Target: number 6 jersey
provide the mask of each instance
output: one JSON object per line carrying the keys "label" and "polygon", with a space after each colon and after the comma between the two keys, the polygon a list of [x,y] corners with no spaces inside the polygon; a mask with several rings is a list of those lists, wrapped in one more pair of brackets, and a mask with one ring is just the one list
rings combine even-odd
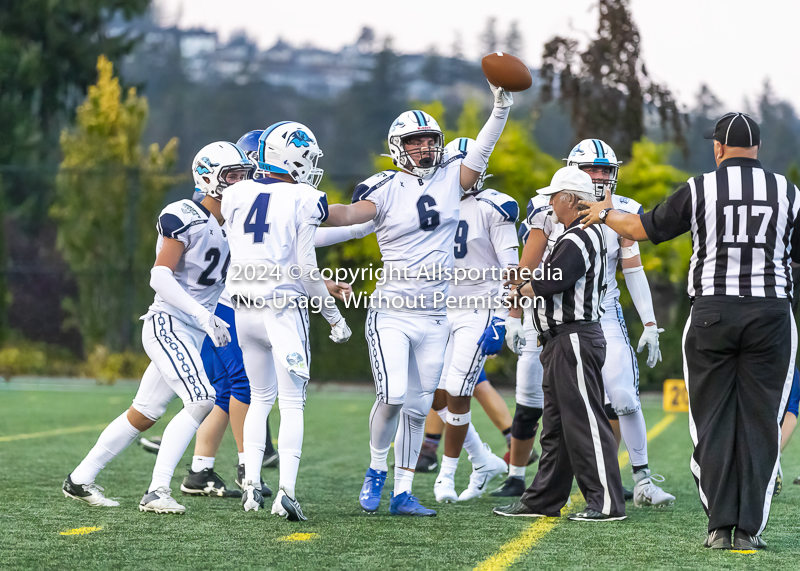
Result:
{"label": "number 6 jersey", "polygon": [[[174,277],[189,295],[212,313],[225,286],[225,276],[230,260],[229,246],[225,229],[220,226],[216,218],[201,204],[185,198],[164,208],[159,217],[157,227],[159,235],[156,247],[156,254],[160,253],[165,237],[180,241],[185,247],[184,253],[174,272]],[[154,301],[149,310],[148,315],[155,312],[165,312],[191,326],[200,327],[191,316],[167,303],[156,293]]]}
{"label": "number 6 jersey", "polygon": [[[463,192],[460,185],[460,169],[464,153],[444,158],[442,164],[431,177],[424,179],[399,171],[384,171],[372,176],[354,189],[353,203],[366,200],[375,204],[377,212],[374,222],[387,282],[377,286],[372,296],[372,307],[379,311],[404,311],[427,315],[444,315],[447,309],[444,302],[448,294],[449,275],[454,265],[453,244],[459,221],[459,203]],[[441,301],[434,306],[434,296]]]}

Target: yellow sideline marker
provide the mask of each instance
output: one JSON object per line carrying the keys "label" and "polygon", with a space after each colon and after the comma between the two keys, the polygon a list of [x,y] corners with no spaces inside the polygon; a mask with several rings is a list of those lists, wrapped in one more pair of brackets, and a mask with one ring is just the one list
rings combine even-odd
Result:
{"label": "yellow sideline marker", "polygon": [[293,534],[279,538],[278,541],[308,541],[319,536],[315,533],[293,533]]}
{"label": "yellow sideline marker", "polygon": [[[502,546],[497,553],[474,568],[474,571],[500,571],[507,568],[528,551],[544,536],[563,520],[559,518],[539,518],[530,525],[521,535]],[[647,442],[651,441],[661,434],[676,418],[675,414],[668,414],[647,433]],[[579,491],[571,496],[573,505],[561,509],[561,516],[566,515],[568,511],[579,509],[576,504],[584,499]],[[629,461],[629,452],[625,451],[619,454],[619,465],[623,468]]]}
{"label": "yellow sideline marker", "polygon": [[748,555],[757,553],[757,550],[731,550],[731,553],[743,554]]}
{"label": "yellow sideline marker", "polygon": [[103,429],[107,426],[107,423],[95,425],[56,429],[48,431],[34,433],[3,436],[0,437],[0,442],[6,442],[45,437],[52,436],[56,436]]}
{"label": "yellow sideline marker", "polygon": [[60,535],[66,536],[79,535],[84,535],[92,533],[104,529],[101,527],[82,527],[80,528],[72,529],[65,531],[60,532]]}

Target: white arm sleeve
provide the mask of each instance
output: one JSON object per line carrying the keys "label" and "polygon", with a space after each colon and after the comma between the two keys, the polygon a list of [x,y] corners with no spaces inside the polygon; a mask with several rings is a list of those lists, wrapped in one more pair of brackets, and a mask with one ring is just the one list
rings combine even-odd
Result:
{"label": "white arm sleeve", "polygon": [[489,158],[494,148],[502,133],[507,120],[510,108],[500,108],[494,107],[490,117],[476,138],[476,144],[467,154],[461,163],[474,171],[480,173],[484,171],[487,167]]}
{"label": "white arm sleeve", "polygon": [[321,312],[326,321],[332,325],[340,321],[342,317],[335,303],[319,273],[314,245],[314,237],[317,226],[312,223],[301,224],[298,230],[298,262],[302,271],[300,280],[311,299],[319,303]]}
{"label": "white arm sleeve", "polygon": [[157,294],[166,302],[176,308],[190,315],[200,323],[207,321],[210,312],[194,299],[185,291],[174,277],[172,270],[166,266],[156,266],[151,269],[151,276],[150,285]]}
{"label": "white arm sleeve", "polygon": [[320,228],[316,231],[314,243],[315,247],[324,247],[355,239],[363,238],[375,231],[374,221],[370,221],[365,223],[341,227],[330,227]]}
{"label": "white arm sleeve", "polygon": [[627,268],[622,270],[631,297],[643,324],[650,323],[656,323],[656,320],[653,307],[653,303],[648,281],[645,274],[643,266],[639,266],[634,268]]}

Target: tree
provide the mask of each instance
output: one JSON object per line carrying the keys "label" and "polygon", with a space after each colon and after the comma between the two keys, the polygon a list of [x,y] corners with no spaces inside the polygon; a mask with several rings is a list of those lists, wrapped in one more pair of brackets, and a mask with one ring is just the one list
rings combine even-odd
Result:
{"label": "tree", "polygon": [[498,43],[498,39],[496,29],[496,18],[490,16],[487,20],[485,29],[480,38],[481,42],[482,55],[492,53],[497,51]]}
{"label": "tree", "polygon": [[464,60],[463,43],[462,34],[458,31],[456,31],[453,42],[451,48],[451,57],[460,60]]}
{"label": "tree", "polygon": [[684,124],[685,120],[667,87],[652,81],[640,56],[640,34],[630,14],[627,0],[599,0],[598,37],[592,40],[584,52],[579,53],[577,40],[555,37],[545,44],[540,74],[542,81],[541,100],[546,103],[557,96],[560,102],[569,109],[577,138],[601,137],[613,147],[621,158],[630,158],[633,144],[645,135],[645,120],[648,113],[654,113],[667,134],[685,152]]}
{"label": "tree", "polygon": [[768,79],[764,83],[762,92],[757,101],[756,111],[763,140],[766,136],[766,142],[759,151],[759,158],[767,168],[776,172],[785,172],[793,162],[797,160],[797,152],[800,147],[800,121],[793,107],[789,102],[781,100],[776,96]]}
{"label": "tree", "polygon": [[514,20],[512,23],[505,40],[505,50],[509,53],[519,56],[522,54],[524,48],[522,36],[518,27],[518,21]]}
{"label": "tree", "polygon": [[155,143],[145,150],[141,148],[141,138],[148,116],[148,102],[131,88],[124,97],[110,61],[101,55],[97,63],[98,80],[96,85],[90,86],[84,103],[77,108],[76,127],[62,132],[61,147],[64,157],[57,180],[56,198],[50,212],[57,225],[57,245],[75,277],[78,287],[77,299],[66,300],[66,306],[83,338],[88,353],[98,345],[105,345],[114,350],[130,347],[133,328],[152,296],[146,276],[154,258],[154,222],[166,192],[177,180],[168,173],[173,165],[177,150],[177,140],[173,138],[162,150]]}
{"label": "tree", "polygon": [[374,51],[374,46],[376,41],[376,37],[374,31],[371,27],[364,26],[356,42],[356,46],[361,53],[370,53]]}

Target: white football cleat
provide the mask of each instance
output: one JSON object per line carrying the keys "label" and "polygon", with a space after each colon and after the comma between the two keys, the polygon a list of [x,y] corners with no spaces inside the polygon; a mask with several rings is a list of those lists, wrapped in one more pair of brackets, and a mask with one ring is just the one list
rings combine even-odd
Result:
{"label": "white football cleat", "polygon": [[436,501],[440,503],[457,502],[459,499],[455,489],[454,479],[450,477],[443,475],[440,473],[434,485],[434,492]]}
{"label": "white football cleat", "polygon": [[487,492],[489,482],[497,476],[508,472],[508,466],[503,459],[492,453],[488,445],[484,443],[486,452],[477,462],[473,462],[473,471],[470,476],[470,480],[467,489],[462,492],[458,498],[459,501],[465,501],[480,497]]}
{"label": "white football cleat", "polygon": [[672,506],[676,497],[668,493],[652,482],[664,482],[663,476],[651,474],[650,469],[644,469],[637,473],[633,474],[635,485],[633,490],[635,507],[643,507],[647,506],[660,507]]}
{"label": "white football cleat", "polygon": [[139,510],[143,512],[150,512],[162,514],[181,514],[185,513],[185,507],[179,504],[171,495],[171,489],[164,486],[161,486],[155,490],[144,495],[139,505]]}
{"label": "white football cleat", "polygon": [[282,517],[288,517],[288,512],[284,508],[282,504],[282,498],[286,495],[283,489],[280,489],[273,503],[271,510],[271,514],[278,515]]}
{"label": "white football cleat", "polygon": [[271,513],[285,518],[290,521],[307,521],[307,518],[304,514],[297,499],[290,496],[281,488],[278,493],[273,503]]}
{"label": "white football cleat", "polygon": [[82,501],[92,506],[113,507],[119,506],[119,502],[106,498],[103,492],[103,488],[94,483],[80,485],[72,482],[71,475],[63,482],[62,491],[65,497]]}
{"label": "white football cleat", "polygon": [[242,484],[243,491],[242,500],[242,504],[244,511],[257,511],[262,508],[264,503],[263,496],[260,490],[256,488],[253,482],[249,480],[245,480]]}

